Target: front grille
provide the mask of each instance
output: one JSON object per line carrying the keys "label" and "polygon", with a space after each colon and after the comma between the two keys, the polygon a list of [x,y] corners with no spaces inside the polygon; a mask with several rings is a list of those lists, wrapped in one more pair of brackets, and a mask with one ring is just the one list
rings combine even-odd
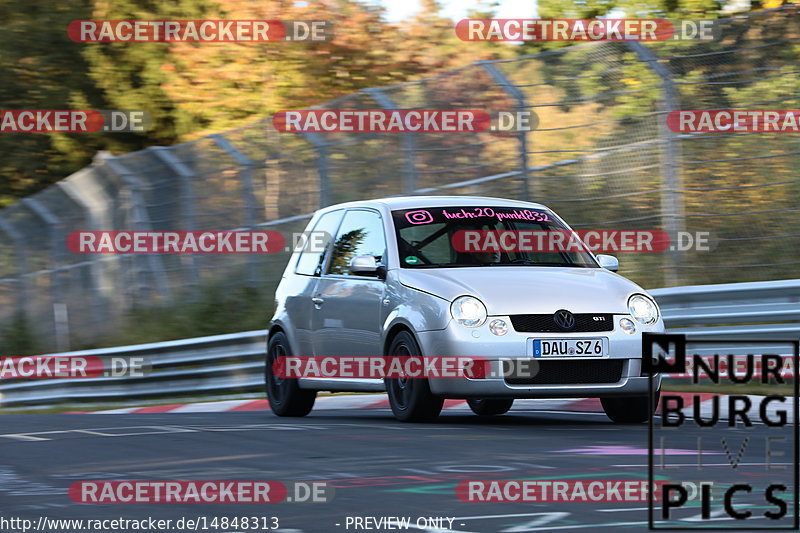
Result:
{"label": "front grille", "polygon": [[[562,360],[538,361],[538,372],[532,377],[506,377],[505,382],[510,385],[554,385],[577,384],[610,383],[616,383],[620,381],[624,363],[623,359],[607,360],[584,360]],[[510,373],[506,367],[506,374]]]}
{"label": "front grille", "polygon": [[575,326],[571,329],[566,330],[557,325],[554,320],[554,315],[550,314],[537,314],[511,315],[510,318],[515,331],[519,332],[532,333],[575,332],[597,332],[612,331],[614,327],[612,314],[592,313],[583,313],[579,314],[574,314],[575,322]]}

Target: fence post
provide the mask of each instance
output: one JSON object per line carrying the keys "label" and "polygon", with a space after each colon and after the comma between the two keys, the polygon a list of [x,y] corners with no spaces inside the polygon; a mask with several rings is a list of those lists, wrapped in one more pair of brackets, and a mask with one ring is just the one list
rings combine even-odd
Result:
{"label": "fence post", "polygon": [[320,134],[312,132],[302,132],[303,136],[313,145],[317,153],[317,164],[319,180],[319,209],[332,204],[330,190],[327,143]]}
{"label": "fence post", "polygon": [[685,216],[682,195],[682,179],[680,174],[681,156],[680,141],[676,133],[667,128],[666,116],[669,112],[679,109],[679,93],[674,83],[670,72],[649,49],[639,42],[630,41],[625,43],[637,54],[640,61],[649,65],[652,70],[660,79],[661,95],[658,106],[661,113],[658,123],[663,146],[661,152],[662,168],[661,207],[663,228],[668,234],[672,245],[666,255],[667,261],[664,280],[666,286],[678,286],[681,282],[682,256],[676,245],[679,236],[685,229]]}
{"label": "fence post", "polygon": [[68,325],[61,324],[58,318],[60,314],[56,311],[59,305],[67,305],[64,301],[64,293],[61,281],[61,268],[64,264],[63,255],[65,240],[62,235],[60,219],[43,205],[32,197],[20,199],[20,204],[29,210],[47,226],[50,253],[51,269],[51,300],[54,318],[56,347],[59,352],[69,351]]}
{"label": "fence post", "polygon": [[265,149],[265,156],[263,161],[264,169],[264,191],[263,206],[264,210],[263,217],[266,220],[280,219],[280,203],[279,199],[281,191],[281,171],[280,167],[281,157],[284,156],[281,145],[279,135],[271,123],[265,123],[264,129]]}
{"label": "fence post", "polygon": [[[194,177],[194,173],[170,151],[168,147],[157,146],[146,149],[153,153],[171,170],[177,174],[180,179],[181,193],[180,197],[181,214],[184,222],[183,229],[187,231],[193,231],[197,229],[193,200],[193,195],[191,179]],[[188,259],[190,284],[196,286],[199,276],[197,263],[200,261],[194,254],[188,254]]]}
{"label": "fence post", "polygon": [[195,213],[194,209],[191,179],[194,177],[194,173],[170,151],[169,147],[155,146],[147,149],[151,151],[168,167],[179,176],[181,185],[181,204],[182,216],[185,222],[184,228],[187,232],[197,230]]}
{"label": "fence post", "polygon": [[[519,111],[525,110],[527,106],[524,94],[515,86],[511,82],[495,65],[493,61],[478,61],[477,63],[484,68],[498,85],[516,101],[515,108]],[[526,201],[530,201],[530,194],[528,182],[529,178],[528,173],[529,168],[527,140],[527,132],[521,129],[518,133],[519,145],[520,175],[520,192],[521,200]],[[538,198],[539,194],[538,187],[534,185],[535,201],[541,201],[544,199]]]}
{"label": "fence post", "polygon": [[[403,151],[405,152],[406,168],[405,177],[403,181],[403,193],[412,194],[417,188],[417,177],[415,156],[416,146],[414,135],[411,131],[403,132]],[[399,109],[396,103],[380,88],[368,88],[363,90],[371,96],[383,109],[394,110]]]}
{"label": "fence post", "polygon": [[[244,206],[242,223],[245,227],[252,230],[257,223],[257,215],[258,205],[255,197],[253,183],[253,170],[256,163],[240,151],[222,134],[215,134],[210,136],[217,145],[229,154],[242,168],[240,175],[242,179],[242,199]],[[247,259],[247,271],[248,280],[251,286],[255,286],[258,281],[257,276],[257,262],[258,256],[251,253]]]}
{"label": "fence post", "polygon": [[[111,156],[106,156],[101,159],[112,171],[120,177],[129,192],[132,204],[131,208],[134,219],[133,223],[135,231],[152,231],[151,225],[142,194],[143,184],[136,176],[115,157]],[[153,254],[146,254],[146,260],[153,276],[159,293],[169,299],[170,292],[163,265],[160,256]]]}
{"label": "fence post", "polygon": [[[103,226],[99,220],[102,209],[102,203],[95,200],[90,200],[90,195],[84,193],[72,180],[69,178],[56,182],[55,186],[59,187],[64,193],[84,211],[88,219],[91,231],[100,231]],[[92,320],[94,324],[99,324],[108,319],[103,292],[103,282],[104,272],[100,255],[91,253],[91,270],[90,281],[92,288],[94,302],[92,306]],[[110,201],[103,192],[103,202],[110,206]],[[80,173],[87,172],[83,169]],[[95,195],[100,191],[94,191]]]}

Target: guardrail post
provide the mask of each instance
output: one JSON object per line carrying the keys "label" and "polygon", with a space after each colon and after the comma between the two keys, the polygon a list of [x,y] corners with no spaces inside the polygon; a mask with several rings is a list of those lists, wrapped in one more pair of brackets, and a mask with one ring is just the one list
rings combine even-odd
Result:
{"label": "guardrail post", "polygon": [[[257,217],[258,205],[255,197],[253,185],[253,170],[256,163],[235,147],[232,144],[227,138],[220,134],[210,135],[215,143],[229,154],[242,168],[239,175],[242,177],[242,198],[244,206],[242,223],[245,227],[252,230],[257,223]],[[248,280],[251,286],[255,286],[258,281],[257,270],[257,255],[251,254],[247,260]]]}
{"label": "guardrail post", "polygon": [[[527,106],[524,94],[498,69],[492,61],[480,61],[476,63],[485,69],[497,84],[515,100],[516,104],[515,108],[519,111],[525,110]],[[528,172],[529,166],[528,157],[527,132],[521,129],[518,133],[519,146],[520,176],[520,199],[524,201],[530,201],[529,180]],[[538,187],[534,184],[535,201],[543,201],[539,196]]]}
{"label": "guardrail post", "polygon": [[51,269],[51,294],[54,322],[54,331],[57,350],[62,352],[69,350],[69,335],[68,324],[59,317],[66,317],[66,303],[64,299],[64,293],[61,281],[61,273],[60,268],[63,264],[63,252],[65,241],[62,235],[60,219],[43,205],[32,197],[20,199],[20,204],[29,210],[47,226],[50,253]]}
{"label": "guardrail post", "polygon": [[313,145],[317,153],[317,164],[319,180],[319,208],[324,208],[332,203],[331,199],[330,188],[328,160],[328,144],[321,135],[313,132],[302,132],[303,136]]}
{"label": "guardrail post", "polygon": [[661,98],[658,105],[662,115],[659,120],[659,133],[664,145],[661,151],[662,168],[661,207],[663,228],[668,234],[672,245],[667,253],[667,263],[665,271],[665,285],[670,286],[678,286],[681,281],[682,256],[676,245],[680,234],[685,230],[685,216],[682,195],[682,179],[680,174],[681,156],[680,138],[667,127],[666,116],[670,111],[679,109],[679,93],[674,83],[670,72],[649,49],[639,42],[630,41],[625,43],[637,54],[640,61],[648,65],[659,78],[661,87]]}
{"label": "guardrail post", "polygon": [[[406,166],[406,170],[403,182],[403,193],[412,194],[417,188],[417,179],[415,153],[416,149],[416,145],[413,131],[407,131],[402,134],[403,140],[403,149],[405,154]],[[362,90],[373,98],[382,108],[390,110],[396,110],[400,108],[396,104],[381,88],[369,88]]]}

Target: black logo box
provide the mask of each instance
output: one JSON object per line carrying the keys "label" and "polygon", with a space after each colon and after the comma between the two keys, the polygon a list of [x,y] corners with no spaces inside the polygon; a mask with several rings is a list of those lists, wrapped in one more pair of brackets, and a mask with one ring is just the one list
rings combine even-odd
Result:
{"label": "black logo box", "polygon": [[[733,531],[739,530],[754,531],[780,531],[785,530],[796,531],[800,529],[800,450],[797,446],[800,442],[800,427],[798,423],[798,413],[800,393],[800,379],[797,374],[800,363],[800,340],[725,339],[703,340],[687,340],[686,334],[643,333],[642,370],[648,374],[648,397],[651,404],[655,400],[654,395],[653,380],[656,373],[680,373],[686,370],[686,344],[737,344],[746,345],[761,344],[788,345],[793,347],[793,441],[793,468],[794,480],[793,495],[794,513],[792,526],[772,527],[749,526],[740,528],[727,526],[719,527],[710,527],[698,521],[698,527],[655,527],[653,515],[654,507],[654,442],[654,415],[649,418],[648,431],[648,530],[688,531],[704,530]],[[654,344],[669,354],[671,344],[675,346],[674,358],[671,362],[659,356],[658,360],[654,360],[653,353]]]}

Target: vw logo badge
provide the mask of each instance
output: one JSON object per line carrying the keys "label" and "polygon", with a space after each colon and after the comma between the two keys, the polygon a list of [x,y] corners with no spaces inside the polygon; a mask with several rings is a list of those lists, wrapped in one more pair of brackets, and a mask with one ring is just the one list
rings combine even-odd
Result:
{"label": "vw logo badge", "polygon": [[554,314],[553,319],[556,325],[558,325],[561,329],[566,330],[572,330],[575,326],[575,318],[573,314],[569,311],[565,310],[559,310]]}

